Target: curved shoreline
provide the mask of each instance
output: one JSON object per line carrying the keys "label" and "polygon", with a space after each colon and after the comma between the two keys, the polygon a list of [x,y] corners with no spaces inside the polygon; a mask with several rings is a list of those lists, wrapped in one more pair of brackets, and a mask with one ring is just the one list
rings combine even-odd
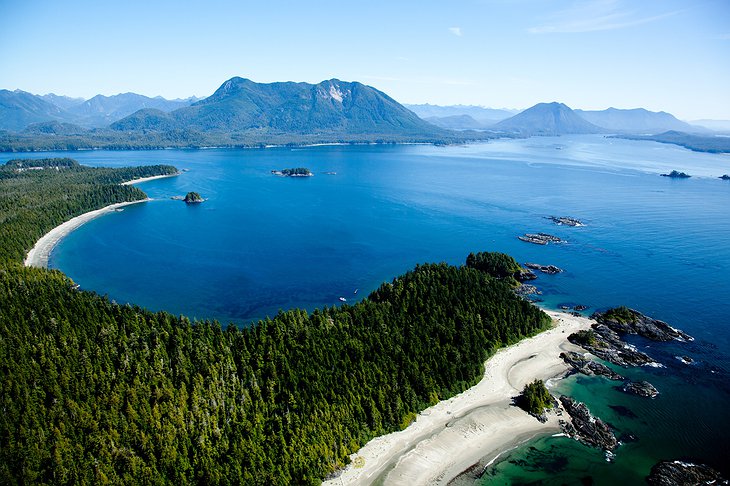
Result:
{"label": "curved shoreline", "polygon": [[25,267],[31,267],[48,268],[48,261],[51,252],[59,242],[73,231],[84,224],[98,217],[129,205],[150,201],[150,197],[142,200],[112,204],[99,209],[84,213],[69,220],[54,228],[39,239],[34,246],[28,253],[24,262]]}
{"label": "curved shoreline", "polygon": [[[567,342],[567,336],[576,331],[590,327],[592,320],[560,312],[544,310],[554,319],[555,327],[511,346],[500,350],[486,362],[484,376],[478,384],[456,396],[440,402],[420,413],[416,421],[404,430],[375,438],[350,457],[354,461],[338,476],[322,483],[326,485],[362,485],[375,483],[412,485],[417,484],[446,484],[473,466],[492,461],[505,452],[537,436],[544,436],[559,432],[558,417],[554,414],[548,414],[549,420],[544,424],[511,404],[512,398],[520,392],[525,384],[535,379],[549,380],[567,373],[568,367],[559,356],[562,350],[574,350],[579,348]],[[355,458],[362,467],[354,468]]]}
{"label": "curved shoreline", "polygon": [[[25,267],[31,267],[48,268],[48,262],[50,254],[55,247],[59,242],[73,231],[84,224],[98,217],[129,205],[150,201],[150,197],[142,200],[128,202],[116,203],[103,207],[99,209],[87,212],[73,218],[55,227],[39,239],[28,253],[24,261]],[[179,175],[179,173],[175,174],[168,174],[135,179],[121,183],[121,185],[129,185]]]}

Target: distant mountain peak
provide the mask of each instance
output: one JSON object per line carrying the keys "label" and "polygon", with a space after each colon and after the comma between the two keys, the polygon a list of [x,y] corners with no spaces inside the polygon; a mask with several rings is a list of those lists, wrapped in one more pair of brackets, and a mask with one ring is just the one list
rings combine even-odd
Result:
{"label": "distant mountain peak", "polygon": [[496,124],[494,128],[506,131],[520,133],[526,135],[551,135],[601,133],[605,130],[583,119],[564,103],[554,101],[546,103],[539,103],[530,108]]}

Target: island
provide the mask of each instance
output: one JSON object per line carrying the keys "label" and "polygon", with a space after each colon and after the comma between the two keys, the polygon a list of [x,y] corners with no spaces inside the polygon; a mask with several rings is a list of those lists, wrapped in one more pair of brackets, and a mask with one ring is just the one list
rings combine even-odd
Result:
{"label": "island", "polygon": [[581,221],[575,218],[565,216],[561,217],[553,216],[545,217],[558,225],[563,225],[575,227],[584,226],[585,224]]}
{"label": "island", "polygon": [[692,177],[689,174],[675,170],[672,170],[670,173],[666,174],[659,174],[664,177],[675,178],[683,179],[681,178],[688,178]]}
{"label": "island", "polygon": [[546,245],[549,243],[562,243],[566,242],[559,237],[544,233],[527,233],[522,236],[516,237],[522,241],[540,245]]}
{"label": "island", "polygon": [[724,180],[730,180],[730,175],[726,174],[725,174],[721,176],[720,175],[719,179]]}
{"label": "island", "polygon": [[199,193],[195,192],[188,192],[184,198],[183,201],[188,204],[190,204],[201,203],[205,201]]}
{"label": "island", "polygon": [[314,175],[308,168],[298,167],[300,168],[293,168],[277,170],[272,170],[271,173],[278,176],[291,177],[310,177]]}

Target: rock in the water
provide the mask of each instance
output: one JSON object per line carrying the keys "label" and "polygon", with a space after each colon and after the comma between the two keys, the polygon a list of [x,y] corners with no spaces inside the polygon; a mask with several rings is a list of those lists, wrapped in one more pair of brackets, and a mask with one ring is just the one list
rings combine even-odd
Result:
{"label": "rock in the water", "polygon": [[568,340],[572,343],[582,347],[601,359],[623,367],[649,365],[657,367],[658,363],[646,354],[638,350],[633,346],[626,343],[621,340],[617,333],[613,331],[605,325],[601,324],[594,324],[590,330],[584,331],[580,331],[569,336]]}
{"label": "rock in the water", "polygon": [[621,389],[626,392],[635,394],[644,397],[655,398],[659,393],[655,387],[650,383],[646,381],[642,381],[638,382],[629,382],[625,384]]}
{"label": "rock in the water", "polygon": [[533,272],[529,270],[525,269],[524,270],[518,273],[516,277],[516,279],[520,282],[528,281],[537,279],[537,275]]}
{"label": "rock in the water", "polygon": [[572,352],[564,352],[560,354],[561,358],[574,369],[579,372],[589,376],[604,376],[612,380],[620,381],[625,379],[625,378],[604,365],[589,359],[578,353],[570,351]]}
{"label": "rock in the water", "polygon": [[544,233],[527,233],[522,236],[518,236],[519,240],[527,242],[540,245],[545,245],[549,243],[562,243],[565,241],[558,237]]}
{"label": "rock in the water", "polygon": [[572,427],[567,426],[563,426],[564,432],[568,435],[587,445],[599,448],[605,451],[613,451],[618,445],[618,441],[607,424],[598,418],[591,415],[585,404],[578,402],[567,396],[561,396],[560,401],[572,420]]}
{"label": "rock in the water", "polygon": [[583,311],[589,308],[587,307],[589,306],[582,305],[580,304],[575,306],[572,308],[576,311]]}
{"label": "rock in the water", "polygon": [[544,273],[551,274],[555,274],[563,272],[562,268],[552,265],[543,265],[529,262],[524,264],[528,269],[538,270]]}
{"label": "rock in the water", "polygon": [[550,216],[546,218],[552,220],[555,224],[560,225],[564,225],[576,227],[580,226],[584,226],[584,223],[579,220],[575,218],[569,217],[562,217]]}
{"label": "rock in the water", "polygon": [[688,462],[678,461],[661,461],[652,467],[650,475],[646,479],[647,483],[652,486],[698,485],[729,485],[728,481],[721,476],[720,473],[706,465],[696,464]]}
{"label": "rock in the water", "polygon": [[604,324],[616,332],[624,334],[636,334],[649,339],[657,341],[669,341],[673,340],[686,341],[693,341],[692,337],[680,330],[672,327],[662,321],[646,316],[635,310],[624,307],[618,307],[607,311],[604,313],[595,313],[593,316],[598,322]]}

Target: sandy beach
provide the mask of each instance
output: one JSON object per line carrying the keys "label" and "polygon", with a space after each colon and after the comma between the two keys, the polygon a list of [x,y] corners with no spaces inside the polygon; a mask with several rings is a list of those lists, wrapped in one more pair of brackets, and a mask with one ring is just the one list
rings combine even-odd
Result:
{"label": "sandy beach", "polygon": [[[143,200],[113,204],[94,211],[87,212],[69,220],[54,228],[38,240],[34,246],[28,253],[24,262],[24,266],[47,268],[50,254],[53,249],[63,238],[82,225],[91,220],[108,213],[129,205],[149,201],[149,198]],[[130,185],[173,176],[180,175],[179,174],[168,174],[135,179],[123,183],[120,185]]]}
{"label": "sandy beach", "polygon": [[180,175],[180,173],[176,173],[174,174],[167,174],[142,178],[140,178],[125,182],[121,183],[121,185],[131,185],[164,178],[173,177],[179,175]]}
{"label": "sandy beach", "polygon": [[520,409],[511,405],[512,397],[516,396],[528,382],[538,379],[546,380],[563,375],[569,369],[559,357],[561,350],[578,350],[566,340],[570,333],[590,327],[591,319],[553,311],[545,311],[554,319],[554,328],[499,351],[485,363],[485,375],[478,384],[468,390],[423,411],[407,429],[373,439],[351,456],[352,462],[340,476],[323,484],[330,485],[362,485],[376,483],[400,485],[446,484],[460,474],[485,458],[494,458],[531,438],[559,432],[558,417],[550,413],[548,422],[543,424]]}
{"label": "sandy beach", "polygon": [[28,253],[24,262],[24,266],[33,267],[47,268],[50,254],[53,249],[63,238],[82,225],[98,217],[129,205],[149,201],[149,198],[143,200],[113,204],[100,209],[88,212],[73,218],[54,228],[38,240],[34,246]]}

